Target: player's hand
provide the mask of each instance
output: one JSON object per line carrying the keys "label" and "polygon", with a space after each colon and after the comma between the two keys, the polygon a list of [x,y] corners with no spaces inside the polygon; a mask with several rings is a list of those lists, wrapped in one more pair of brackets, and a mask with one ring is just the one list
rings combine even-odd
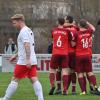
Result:
{"label": "player's hand", "polygon": [[27,68],[29,68],[30,69],[32,65],[31,66],[31,61],[30,60],[26,60],[26,64]]}
{"label": "player's hand", "polygon": [[16,60],[16,55],[12,55],[9,60],[10,62],[14,62],[12,61]]}
{"label": "player's hand", "polygon": [[96,62],[100,62],[100,58],[99,56],[96,60]]}

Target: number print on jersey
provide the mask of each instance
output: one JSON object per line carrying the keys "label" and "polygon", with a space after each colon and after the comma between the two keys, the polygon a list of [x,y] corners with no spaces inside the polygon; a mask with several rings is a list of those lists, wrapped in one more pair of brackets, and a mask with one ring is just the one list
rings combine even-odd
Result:
{"label": "number print on jersey", "polygon": [[57,42],[57,47],[61,47],[62,43],[61,38],[61,36],[59,36]]}
{"label": "number print on jersey", "polygon": [[88,48],[89,46],[89,40],[90,39],[86,38],[81,40],[83,48]]}

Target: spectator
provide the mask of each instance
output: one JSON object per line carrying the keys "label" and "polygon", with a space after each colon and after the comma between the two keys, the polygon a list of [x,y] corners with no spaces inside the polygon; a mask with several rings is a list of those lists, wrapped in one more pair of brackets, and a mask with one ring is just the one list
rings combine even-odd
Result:
{"label": "spectator", "polygon": [[15,54],[17,51],[17,47],[12,38],[10,38],[9,37],[8,42],[5,47],[4,49],[4,53],[7,54]]}

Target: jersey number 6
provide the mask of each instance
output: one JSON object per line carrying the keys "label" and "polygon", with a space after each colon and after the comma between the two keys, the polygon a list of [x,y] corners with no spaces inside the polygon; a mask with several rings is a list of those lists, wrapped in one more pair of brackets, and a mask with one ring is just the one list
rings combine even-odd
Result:
{"label": "jersey number 6", "polygon": [[59,36],[57,42],[57,47],[61,47],[62,43],[61,38],[61,36]]}

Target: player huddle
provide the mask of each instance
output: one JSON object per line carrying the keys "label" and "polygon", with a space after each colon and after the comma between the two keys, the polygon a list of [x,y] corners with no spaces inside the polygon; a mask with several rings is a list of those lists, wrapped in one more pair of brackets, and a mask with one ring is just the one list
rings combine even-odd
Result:
{"label": "player huddle", "polygon": [[[58,26],[56,27],[52,30],[52,34],[53,44],[51,61],[50,66],[50,72],[49,76],[51,88],[50,87],[49,95],[58,94],[68,95],[68,89],[70,84],[72,83],[72,94],[75,95],[76,93],[76,80],[78,77],[78,82],[80,86],[81,91],[80,95],[84,95],[87,93],[86,82],[86,77],[88,81],[90,86],[90,93],[93,94],[100,95],[100,93],[97,86],[96,79],[95,75],[93,74],[92,65],[92,40],[93,32],[95,31],[95,27],[87,21],[85,19],[81,19],[77,25],[76,24],[73,20],[73,17],[68,15],[64,18],[58,18]],[[56,79],[57,87],[56,92],[55,89],[55,81]],[[61,80],[63,84],[63,89],[61,85],[61,84]]]}

